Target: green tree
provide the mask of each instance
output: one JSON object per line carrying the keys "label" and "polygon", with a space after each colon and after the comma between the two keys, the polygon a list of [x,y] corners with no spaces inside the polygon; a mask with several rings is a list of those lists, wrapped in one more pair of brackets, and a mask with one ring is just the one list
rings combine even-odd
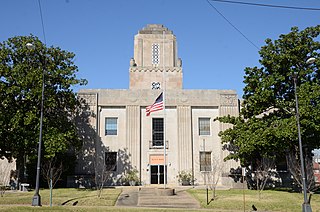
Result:
{"label": "green tree", "polygon": [[[5,157],[9,159],[16,158],[20,177],[23,177],[26,158],[32,160],[36,158],[39,132],[42,84],[43,80],[43,72],[45,85],[44,100],[43,139],[43,155],[48,158],[57,156],[55,154],[62,153],[77,148],[81,145],[73,119],[77,112],[79,107],[79,103],[76,95],[72,90],[73,86],[85,84],[85,80],[79,79],[75,76],[79,69],[73,62],[75,54],[62,50],[57,47],[47,47],[36,37],[31,35],[29,36],[17,36],[0,43],[0,153],[0,157]],[[27,48],[27,43],[33,44],[33,49]]]}
{"label": "green tree", "polygon": [[[233,124],[233,127],[220,133],[223,142],[228,150],[230,150],[230,155],[225,159],[240,159],[243,165],[249,165],[262,158],[279,157],[286,155],[288,152],[297,154],[298,140],[297,127],[295,114],[295,95],[293,78],[297,76],[297,93],[299,101],[300,119],[301,126],[302,140],[304,147],[304,154],[310,159],[312,149],[320,148],[320,79],[319,72],[320,60],[319,56],[320,50],[319,36],[320,30],[320,25],[313,27],[308,27],[300,32],[296,26],[292,28],[290,33],[281,35],[277,40],[266,39],[266,44],[259,52],[261,58],[259,61],[262,67],[246,67],[245,72],[244,81],[245,85],[241,112],[239,117],[221,117],[217,119],[221,122]],[[307,64],[306,60],[311,57],[316,57],[316,62],[312,64]]]}

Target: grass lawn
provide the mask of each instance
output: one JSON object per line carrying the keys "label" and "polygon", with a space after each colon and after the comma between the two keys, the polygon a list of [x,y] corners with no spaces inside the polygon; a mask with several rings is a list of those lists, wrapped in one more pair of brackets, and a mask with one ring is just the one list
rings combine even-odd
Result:
{"label": "grass lawn", "polygon": [[[116,201],[121,192],[121,189],[110,188],[104,189],[101,198],[97,198],[97,191],[95,190],[75,189],[70,188],[66,189],[53,189],[53,207],[49,207],[49,189],[40,190],[41,199],[43,207],[32,207],[31,204],[34,192],[5,192],[4,197],[0,197],[0,211],[74,211],[112,211],[119,212],[132,211],[136,212],[141,211],[143,212],[148,211],[158,212],[163,211],[183,211],[186,209],[172,209],[142,208],[140,207],[136,208],[114,207]],[[251,211],[253,204],[260,211],[280,211],[301,212],[301,205],[303,201],[303,194],[299,193],[293,193],[282,191],[264,191],[263,190],[260,201],[256,190],[245,190],[245,211]],[[200,201],[202,207],[206,209],[212,209],[215,211],[243,211],[244,206],[243,201],[243,191],[234,189],[230,190],[218,190],[216,199],[208,205],[206,203],[206,190],[200,189],[191,189],[187,191]],[[311,202],[312,210],[315,212],[320,212],[320,194],[313,194]],[[209,199],[211,199],[211,193],[209,193]],[[190,211],[197,211],[195,210],[187,210]]]}
{"label": "grass lawn", "polygon": [[[185,211],[182,209],[167,209],[145,208],[140,208],[114,207],[116,201],[121,192],[121,189],[115,189],[107,188],[103,190],[101,198],[97,198],[97,191],[95,190],[75,189],[71,188],[63,189],[53,189],[53,207],[49,206],[49,201],[50,194],[48,189],[41,189],[40,191],[42,207],[35,207],[31,206],[34,191],[26,192],[13,192],[9,191],[4,194],[4,197],[0,197],[0,211],[12,212],[13,211],[74,211],[78,212],[95,211],[101,211],[124,212],[130,211],[135,212],[140,212],[154,211],[152,212]],[[76,206],[72,205],[77,202]]]}
{"label": "grass lawn", "polygon": [[[302,208],[303,198],[303,193],[292,193],[284,191],[274,191],[270,190],[262,191],[260,201],[257,190],[241,190],[234,189],[230,190],[220,190],[216,191],[216,198],[213,202],[212,200],[208,206],[206,203],[206,190],[191,189],[187,191],[196,198],[200,203],[203,208],[209,208],[221,210],[236,210],[243,211],[244,207],[244,198],[245,200],[245,211],[251,211],[253,205],[260,211],[288,211],[293,212],[297,211],[301,212]],[[313,194],[312,196],[311,203],[312,211],[320,211],[320,194]],[[212,195],[211,191],[209,191],[209,200],[211,199]]]}
{"label": "grass lawn", "polygon": [[[72,206],[74,203],[78,206],[113,206],[121,192],[121,189],[112,189],[110,188],[104,189],[100,198],[97,197],[97,191],[95,190],[76,189],[68,188],[67,189],[63,188],[64,189],[53,189],[52,197],[52,204],[57,205]],[[13,192],[9,191],[4,194],[4,197],[0,197],[0,205],[31,205],[33,196],[35,191],[25,192]],[[50,204],[50,193],[49,189],[41,189],[40,192],[41,200],[41,204],[45,206]]]}
{"label": "grass lawn", "polygon": [[[71,206],[55,206],[51,207],[45,206],[40,207],[24,206],[1,206],[0,211],[2,212],[6,212],[27,211],[25,212],[34,211],[49,211],[62,212],[66,211],[79,212],[85,212],[89,211],[98,212],[102,211],[123,212],[128,212],[126,211],[135,212],[170,212],[185,211],[185,209],[167,209],[147,208],[120,208],[114,207],[108,206],[110,207],[105,207],[99,206],[101,207],[75,206],[77,207]],[[188,210],[188,212],[197,212],[194,210]]]}

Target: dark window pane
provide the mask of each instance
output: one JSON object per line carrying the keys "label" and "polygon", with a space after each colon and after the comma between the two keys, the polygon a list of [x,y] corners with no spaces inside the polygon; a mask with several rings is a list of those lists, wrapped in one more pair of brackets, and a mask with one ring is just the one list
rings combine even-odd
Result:
{"label": "dark window pane", "polygon": [[158,184],[158,165],[154,166],[155,165],[151,165],[151,184]]}
{"label": "dark window pane", "polygon": [[162,146],[164,145],[163,140],[164,142],[164,133],[163,131],[164,127],[163,118],[153,118],[152,121],[152,142],[153,146]]}
{"label": "dark window pane", "polygon": [[117,152],[106,152],[105,155],[105,161],[106,171],[116,171],[117,169]]}

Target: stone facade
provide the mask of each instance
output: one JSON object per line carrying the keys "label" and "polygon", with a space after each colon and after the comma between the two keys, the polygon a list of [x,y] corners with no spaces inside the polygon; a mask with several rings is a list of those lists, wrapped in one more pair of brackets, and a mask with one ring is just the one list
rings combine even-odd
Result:
{"label": "stone facade", "polygon": [[[130,82],[129,89],[152,89],[152,83],[160,85],[160,89],[165,84],[166,89],[182,89],[182,67],[181,69],[182,62],[177,56],[177,45],[176,38],[171,31],[161,25],[151,24],[139,31],[139,32],[134,39],[134,58],[131,59],[129,72],[130,76]],[[162,80],[165,79],[165,82]]]}
{"label": "stone facade", "polygon": [[[223,162],[223,158],[228,154],[223,151],[218,133],[230,126],[214,121],[216,117],[230,114],[237,117],[239,111],[237,95],[234,90],[187,90],[182,88],[182,62],[177,56],[177,43],[173,32],[161,25],[151,24],[139,31],[134,40],[134,57],[130,61],[129,73],[130,77],[129,89],[118,90],[100,89],[87,89],[79,91],[79,96],[88,103],[85,111],[89,111],[87,120],[88,124],[87,128],[91,133],[84,133],[87,139],[84,147],[83,154],[79,155],[77,174],[94,174],[94,164],[104,164],[105,158],[105,152],[117,152],[117,169],[112,172],[113,179],[109,184],[120,184],[121,176],[129,170],[134,168],[138,170],[142,184],[162,184],[161,174],[167,174],[166,183],[171,184],[178,184],[177,174],[181,171],[188,171],[192,173],[196,184],[205,184],[204,171],[201,171],[200,152],[207,152],[212,160],[217,161],[222,165],[216,177],[220,178],[219,183],[232,187],[232,182],[226,177],[231,167],[237,167],[238,163],[233,161]],[[146,106],[151,105],[162,91],[164,94],[165,110],[153,112],[150,116],[146,116]],[[155,120],[163,120],[163,135],[165,139],[161,145],[155,145]],[[116,122],[116,135],[108,135],[106,128],[108,128],[107,120],[111,118]],[[200,129],[199,123],[201,119],[209,120],[206,127],[207,131],[204,135],[199,133]],[[166,157],[164,161],[164,146],[166,146]],[[166,172],[163,172],[164,162],[167,168]]]}

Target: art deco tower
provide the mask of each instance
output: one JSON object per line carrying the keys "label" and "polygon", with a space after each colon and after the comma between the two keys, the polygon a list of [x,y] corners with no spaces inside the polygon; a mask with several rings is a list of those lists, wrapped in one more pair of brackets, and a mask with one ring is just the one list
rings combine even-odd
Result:
{"label": "art deco tower", "polygon": [[160,89],[164,85],[163,80],[163,71],[165,68],[166,74],[165,73],[166,82],[166,89],[182,89],[182,63],[180,58],[178,58],[177,49],[177,43],[176,38],[172,31],[162,25],[156,24],[150,24],[138,32],[134,39],[134,58],[131,59],[130,64],[130,89]]}

